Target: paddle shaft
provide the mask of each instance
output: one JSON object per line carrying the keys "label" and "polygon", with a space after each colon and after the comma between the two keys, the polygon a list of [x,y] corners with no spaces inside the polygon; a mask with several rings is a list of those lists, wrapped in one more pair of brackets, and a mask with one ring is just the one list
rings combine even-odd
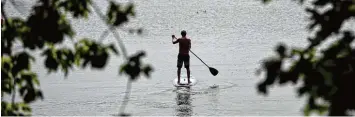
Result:
{"label": "paddle shaft", "polygon": [[210,67],[202,60],[194,53],[190,50],[189,51],[194,55],[203,63],[208,67]]}

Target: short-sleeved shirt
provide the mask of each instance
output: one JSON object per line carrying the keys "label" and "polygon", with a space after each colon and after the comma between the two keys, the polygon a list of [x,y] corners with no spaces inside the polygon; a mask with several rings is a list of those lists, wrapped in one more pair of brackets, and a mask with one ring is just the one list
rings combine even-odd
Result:
{"label": "short-sleeved shirt", "polygon": [[179,54],[188,55],[189,53],[189,52],[191,45],[191,40],[187,38],[180,38],[177,40],[179,44]]}

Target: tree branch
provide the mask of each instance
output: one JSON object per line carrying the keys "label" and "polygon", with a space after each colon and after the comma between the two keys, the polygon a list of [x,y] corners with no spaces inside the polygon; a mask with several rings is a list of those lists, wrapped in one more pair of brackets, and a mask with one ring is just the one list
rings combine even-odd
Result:
{"label": "tree branch", "polygon": [[16,90],[16,78],[14,78],[13,82],[13,86],[12,89],[13,87],[12,98],[12,106],[15,106]]}
{"label": "tree branch", "polygon": [[118,42],[123,53],[124,58],[127,59],[128,59],[128,57],[126,49],[122,41],[121,39],[120,41],[120,38],[119,33],[118,35],[114,27],[115,26],[112,26],[106,23],[107,20],[105,19],[107,19],[104,14],[100,11],[100,9],[94,2],[93,0],[92,6],[94,9],[94,10],[96,13],[101,19],[109,28],[110,32],[111,31]]}
{"label": "tree branch", "polygon": [[119,111],[121,114],[122,116],[124,113],[125,107],[127,106],[129,99],[131,91],[131,89],[132,81],[129,79],[128,79],[126,87],[125,96],[120,107]]}

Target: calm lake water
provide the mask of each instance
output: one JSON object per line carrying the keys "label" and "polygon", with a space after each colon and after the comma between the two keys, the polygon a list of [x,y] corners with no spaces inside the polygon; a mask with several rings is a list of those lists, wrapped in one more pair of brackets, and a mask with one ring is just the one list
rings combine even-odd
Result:
{"label": "calm lake water", "polygon": [[[263,5],[260,1],[252,0],[195,0],[191,1],[185,0],[140,0],[134,2],[136,6],[137,16],[119,31],[120,35],[130,54],[144,49],[147,53],[144,62],[153,65],[155,70],[149,80],[144,77],[133,83],[131,97],[126,112],[136,116],[142,116],[149,115],[153,116],[162,115],[166,116],[183,115],[206,116],[231,115],[302,115],[301,109],[304,104],[303,99],[297,98],[294,88],[286,86],[272,88],[268,96],[259,95],[255,87],[257,83],[262,80],[262,76],[256,76],[255,71],[260,65],[260,60],[273,55],[274,46],[279,42],[284,42],[291,46],[303,47],[306,41],[307,34],[306,30],[307,20],[307,15],[297,3],[290,0],[272,2],[271,4]],[[90,69],[82,69],[76,68],[66,79],[63,73],[56,73],[48,74],[43,65],[43,59],[38,59],[33,67],[38,74],[41,82],[41,87],[44,93],[45,99],[32,104],[34,115],[112,115],[117,113],[123,97],[128,77],[118,75],[119,66],[123,61],[122,55],[117,57],[110,57],[109,63],[104,70]],[[218,69],[220,73],[216,76],[212,76],[207,68],[195,57],[191,53],[191,74],[198,80],[197,84],[190,89],[178,89],[171,84],[176,75],[176,64],[178,45],[171,45],[171,35],[174,34],[180,37],[180,30],[185,30],[192,41],[192,50],[210,66]],[[87,37],[97,39],[107,28],[96,14],[87,20],[71,20],[73,25],[77,32],[77,39]],[[145,31],[142,36],[130,34],[125,30],[129,28],[139,28],[144,27]],[[31,3],[17,0],[20,10],[28,10]],[[25,15],[18,12],[9,3],[8,10],[13,15]],[[108,34],[103,43],[116,42],[112,34]],[[107,1],[95,1],[104,10],[108,6]],[[68,40],[67,45],[72,46]],[[184,68],[182,76],[186,73]],[[218,88],[210,88],[215,85]]]}

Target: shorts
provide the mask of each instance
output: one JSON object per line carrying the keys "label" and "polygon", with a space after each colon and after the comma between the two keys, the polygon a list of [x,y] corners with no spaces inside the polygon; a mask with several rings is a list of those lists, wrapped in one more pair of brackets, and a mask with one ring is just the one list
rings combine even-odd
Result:
{"label": "shorts", "polygon": [[180,54],[178,55],[177,66],[178,68],[182,68],[183,62],[185,67],[185,68],[189,68],[189,66],[190,56],[188,55]]}

